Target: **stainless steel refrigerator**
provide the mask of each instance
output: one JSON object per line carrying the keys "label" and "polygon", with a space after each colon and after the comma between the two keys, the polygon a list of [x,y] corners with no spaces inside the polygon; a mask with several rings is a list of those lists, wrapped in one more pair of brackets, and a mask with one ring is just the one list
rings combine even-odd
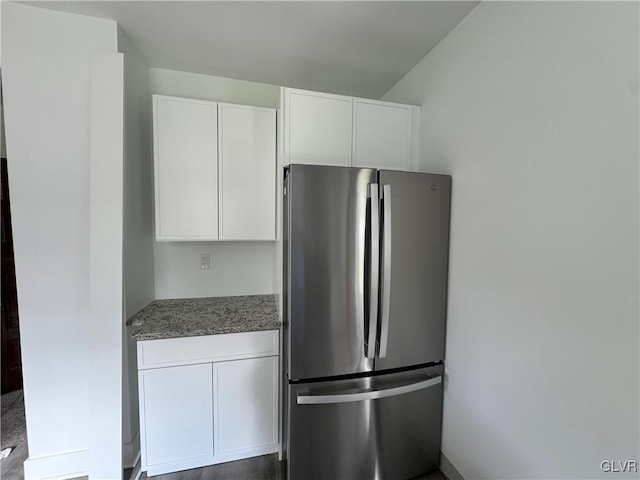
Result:
{"label": "stainless steel refrigerator", "polygon": [[285,170],[284,197],[284,240],[283,417],[283,450],[289,479],[407,479],[436,469],[439,464],[441,434],[442,388],[447,282],[451,176],[357,168],[292,165]]}

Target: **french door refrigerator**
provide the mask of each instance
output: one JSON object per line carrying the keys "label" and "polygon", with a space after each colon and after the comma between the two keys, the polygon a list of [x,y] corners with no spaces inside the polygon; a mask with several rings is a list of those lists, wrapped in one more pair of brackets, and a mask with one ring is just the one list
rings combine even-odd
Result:
{"label": "french door refrigerator", "polygon": [[285,170],[284,197],[284,229],[283,422],[283,449],[289,479],[406,479],[434,470],[439,466],[442,402],[442,384],[446,306],[451,176],[357,168],[292,165]]}

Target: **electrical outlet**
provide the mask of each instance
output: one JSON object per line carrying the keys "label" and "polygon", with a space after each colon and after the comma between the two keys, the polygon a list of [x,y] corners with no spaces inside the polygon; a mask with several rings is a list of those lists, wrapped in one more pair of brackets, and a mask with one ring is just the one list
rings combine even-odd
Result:
{"label": "electrical outlet", "polygon": [[200,263],[200,269],[210,269],[210,255],[208,254],[201,254]]}

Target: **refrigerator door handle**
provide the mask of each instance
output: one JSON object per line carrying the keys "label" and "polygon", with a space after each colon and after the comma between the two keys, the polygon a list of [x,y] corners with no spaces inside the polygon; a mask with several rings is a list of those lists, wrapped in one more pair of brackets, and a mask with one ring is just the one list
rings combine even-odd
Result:
{"label": "refrigerator door handle", "polygon": [[371,219],[370,228],[370,247],[369,251],[370,255],[370,286],[369,293],[370,297],[369,312],[369,327],[367,343],[366,357],[374,360],[376,351],[377,324],[378,318],[378,301],[379,279],[379,187],[378,183],[370,183],[369,190]]}
{"label": "refrigerator door handle", "polygon": [[387,350],[390,314],[391,272],[391,248],[392,236],[391,203],[391,185],[385,184],[382,191],[383,207],[383,270],[382,287],[381,310],[381,324],[380,341],[379,358],[385,358]]}
{"label": "refrigerator door handle", "polygon": [[359,392],[323,395],[297,395],[297,404],[304,405],[335,404],[379,399],[413,392],[427,388],[442,383],[442,375],[438,375],[415,383],[386,389]]}

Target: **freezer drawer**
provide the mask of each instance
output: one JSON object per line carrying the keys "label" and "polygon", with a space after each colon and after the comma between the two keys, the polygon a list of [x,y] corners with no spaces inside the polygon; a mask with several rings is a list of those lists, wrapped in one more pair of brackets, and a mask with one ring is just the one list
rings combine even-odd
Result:
{"label": "freezer drawer", "polygon": [[329,382],[289,385],[289,398],[288,431],[286,449],[288,480],[308,479],[385,479],[407,479],[437,469],[439,464],[442,404],[442,365],[430,368],[365,378]]}

